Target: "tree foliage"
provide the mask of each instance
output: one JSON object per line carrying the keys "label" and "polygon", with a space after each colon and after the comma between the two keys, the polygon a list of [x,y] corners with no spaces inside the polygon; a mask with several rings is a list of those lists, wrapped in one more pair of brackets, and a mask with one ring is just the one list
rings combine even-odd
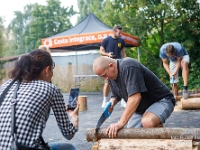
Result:
{"label": "tree foliage", "polygon": [[33,49],[37,48],[41,43],[41,39],[44,38],[54,35],[68,29],[72,27],[72,25],[70,21],[70,17],[77,13],[73,10],[73,6],[69,7],[66,8],[61,6],[61,2],[58,0],[47,0],[47,5],[44,5],[46,6],[36,4],[26,5],[24,8],[24,12],[16,11],[15,13],[14,11],[15,17],[12,21],[9,26],[10,31],[12,31],[14,36],[14,40],[12,45],[11,46],[13,51],[14,49],[14,54],[20,54],[28,52]]}
{"label": "tree foliage", "polygon": [[[86,10],[90,11],[93,10],[93,13],[103,22],[111,27],[116,24],[123,26],[123,30],[128,33],[139,37],[140,41],[140,61],[151,70],[164,82],[168,84],[169,77],[163,68],[161,60],[159,57],[159,50],[162,45],[167,42],[171,42],[176,41],[181,43],[186,49],[189,53],[191,58],[189,84],[190,88],[198,88],[197,81],[200,81],[200,80],[196,73],[200,65],[199,57],[200,49],[200,13],[199,4],[197,0],[185,1],[187,0],[110,0],[101,1],[101,4],[97,5],[84,4],[88,6],[83,15],[87,14]],[[132,49],[127,49],[127,55],[137,59],[137,52]],[[195,77],[198,80],[194,80]]]}
{"label": "tree foliage", "polygon": [[0,16],[0,56],[1,58],[3,53],[4,47],[4,33],[3,30],[4,32],[3,20]]}

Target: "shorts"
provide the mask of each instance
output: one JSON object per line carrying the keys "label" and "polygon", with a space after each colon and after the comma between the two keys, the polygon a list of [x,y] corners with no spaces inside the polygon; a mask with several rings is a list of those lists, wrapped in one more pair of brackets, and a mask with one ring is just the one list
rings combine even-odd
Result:
{"label": "shorts", "polygon": [[[173,72],[171,73],[175,72],[175,68],[176,68],[177,61],[170,61],[170,72]],[[189,55],[184,55],[181,62],[184,61],[188,62],[189,65],[190,59]],[[180,82],[179,81],[179,76],[177,71],[176,78],[174,81],[174,83]],[[170,80],[171,85],[172,83],[171,78]]]}
{"label": "shorts", "polygon": [[[152,104],[145,112],[146,114],[146,112],[150,112],[154,114],[159,118],[161,123],[165,123],[165,120],[170,116],[174,109],[174,105],[172,101],[172,100],[164,98],[159,101]],[[141,121],[143,114],[134,113],[130,119],[129,120],[127,126],[127,128],[142,128],[142,124]]]}

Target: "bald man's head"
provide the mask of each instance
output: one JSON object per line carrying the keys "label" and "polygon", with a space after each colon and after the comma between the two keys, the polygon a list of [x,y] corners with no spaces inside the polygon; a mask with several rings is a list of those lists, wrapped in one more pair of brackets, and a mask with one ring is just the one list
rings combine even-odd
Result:
{"label": "bald man's head", "polygon": [[102,77],[105,75],[105,71],[108,69],[110,69],[110,73],[108,74],[108,78],[112,78],[117,75],[117,62],[116,60],[106,56],[101,56],[99,57],[94,60],[93,67],[94,72],[98,75]]}
{"label": "bald man's head", "polygon": [[94,60],[93,67],[94,72],[96,69],[107,69],[109,67],[109,63],[114,63],[115,61],[116,60],[109,58],[111,57],[105,56],[101,56],[97,58]]}

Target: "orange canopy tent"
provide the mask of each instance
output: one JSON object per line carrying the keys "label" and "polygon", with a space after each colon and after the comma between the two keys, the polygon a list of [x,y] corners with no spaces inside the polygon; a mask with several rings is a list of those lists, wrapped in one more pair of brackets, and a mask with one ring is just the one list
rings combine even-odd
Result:
{"label": "orange canopy tent", "polygon": [[[77,25],[72,28],[68,30],[50,37],[42,39],[42,45],[44,45],[48,46],[51,50],[52,51],[56,52],[57,51],[64,51],[68,50],[73,51],[90,50],[99,49],[100,46],[103,39],[108,36],[112,34],[112,28],[107,26],[103,23],[92,13],[90,13],[86,18]],[[122,37],[126,43],[126,47],[135,47],[139,46],[139,39],[136,37],[131,35],[124,32],[122,32]],[[76,74],[78,74],[78,60],[76,56]]]}
{"label": "orange canopy tent", "polygon": [[[47,46],[52,50],[53,48],[56,52],[56,49],[63,50],[77,50],[75,51],[84,50],[99,49],[100,46],[103,39],[108,36],[112,34],[112,28],[111,28],[104,24],[92,13],[90,13],[84,20],[77,25],[72,28],[68,30],[50,37],[42,39],[42,44]],[[126,47],[135,47],[139,46],[139,39],[136,37],[131,35],[124,32],[122,32],[122,37],[125,41],[126,45]]]}

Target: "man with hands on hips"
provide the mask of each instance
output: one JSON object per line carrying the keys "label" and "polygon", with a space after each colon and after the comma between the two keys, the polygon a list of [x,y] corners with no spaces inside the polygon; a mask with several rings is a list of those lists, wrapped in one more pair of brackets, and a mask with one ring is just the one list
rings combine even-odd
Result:
{"label": "man with hands on hips", "polygon": [[173,95],[165,84],[162,83],[156,75],[147,68],[135,60],[131,58],[125,58],[118,60],[113,59],[105,56],[100,56],[94,60],[93,67],[94,72],[99,76],[107,80],[110,86],[112,93],[110,101],[112,102],[112,104],[109,111],[111,112],[116,104],[123,98],[127,103],[126,107],[120,119],[117,123],[112,124],[108,127],[106,131],[109,137],[116,137],[118,130],[122,128],[127,124],[127,128],[139,128],[143,127],[145,128],[156,127],[165,122],[165,121],[170,115],[173,111],[175,103],[175,100]]}

